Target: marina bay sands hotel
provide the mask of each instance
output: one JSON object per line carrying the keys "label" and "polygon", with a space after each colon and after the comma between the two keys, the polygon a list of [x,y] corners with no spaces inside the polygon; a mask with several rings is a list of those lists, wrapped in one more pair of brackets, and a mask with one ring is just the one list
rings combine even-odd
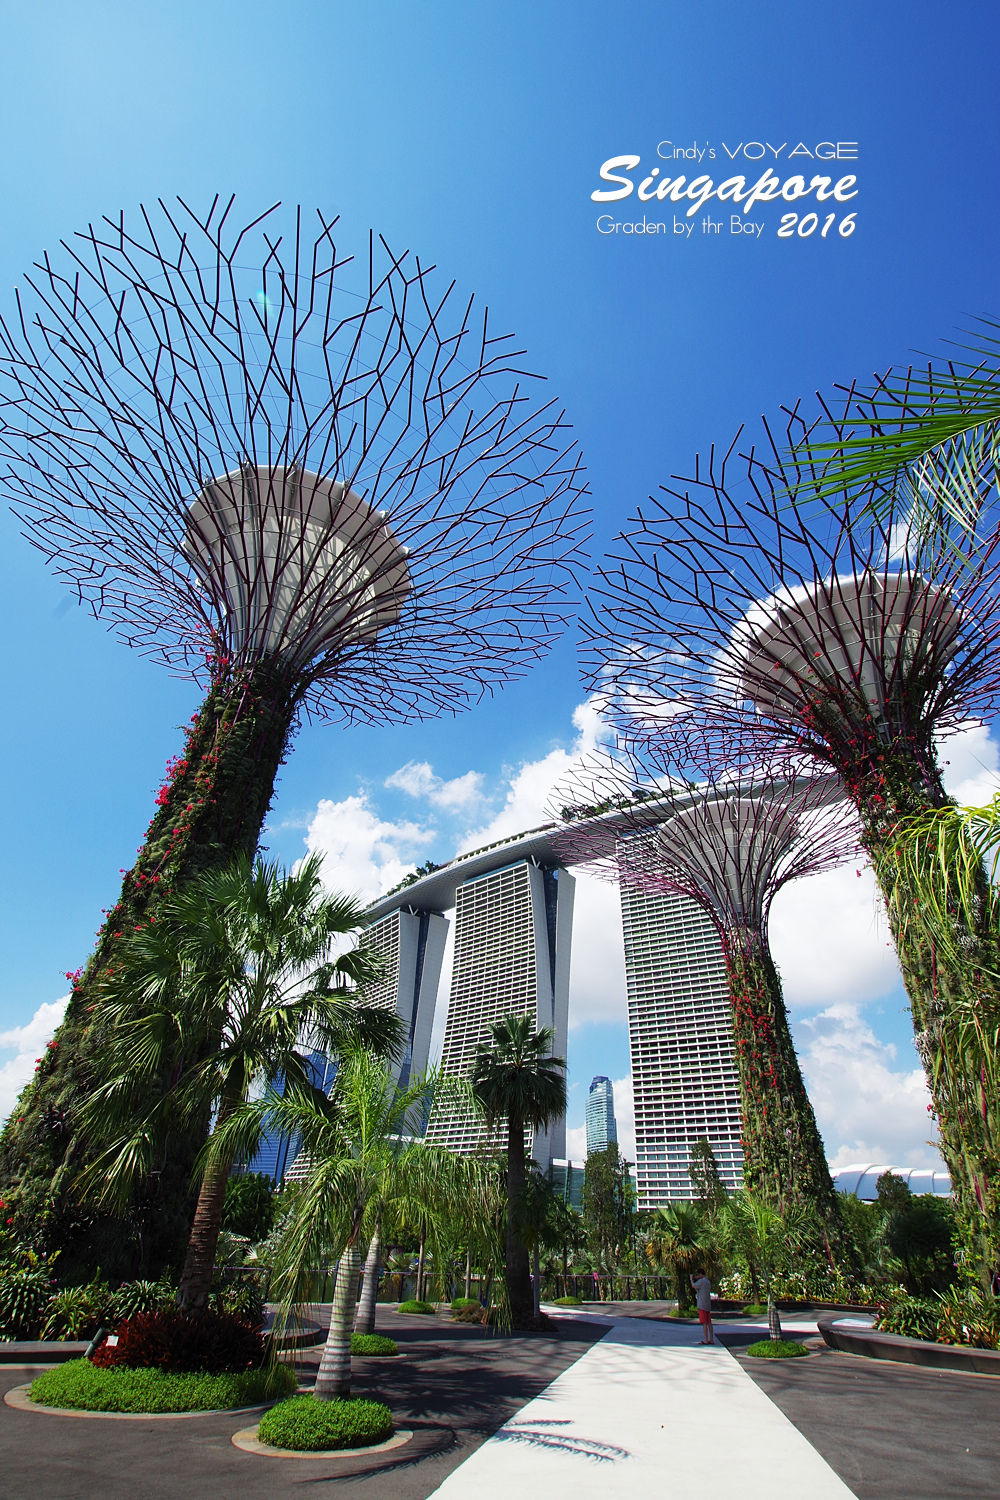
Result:
{"label": "marina bay sands hotel", "polygon": [[[367,938],[386,963],[378,998],[402,1017],[408,1036],[401,1080],[426,1067],[438,995],[449,911],[454,908],[455,942],[441,1065],[446,1075],[466,1075],[491,1022],[510,1013],[531,1015],[537,1027],[554,1027],[554,1052],[565,1057],[570,1003],[570,960],[575,882],[554,822],[474,851],[405,884],[370,906]],[[638,1207],[649,1208],[692,1195],[687,1166],[691,1147],[701,1137],[709,1139],[728,1187],[741,1185],[740,1110],[725,973],[718,936],[708,918],[686,897],[621,889],[636,1134]],[[480,1122],[453,1106],[434,1108],[428,1122],[427,1141],[463,1152],[475,1150],[486,1138]],[[564,1119],[533,1139],[532,1153],[543,1169],[566,1156]],[[611,843],[619,834],[613,812],[600,818]]]}

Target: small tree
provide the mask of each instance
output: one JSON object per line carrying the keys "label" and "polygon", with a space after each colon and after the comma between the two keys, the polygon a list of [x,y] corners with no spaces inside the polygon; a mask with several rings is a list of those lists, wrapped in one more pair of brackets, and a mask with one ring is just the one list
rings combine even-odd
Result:
{"label": "small tree", "polygon": [[627,1163],[620,1156],[617,1143],[613,1142],[603,1151],[590,1153],[586,1161],[583,1191],[583,1221],[589,1249],[595,1262],[611,1272],[624,1248],[630,1243],[634,1221],[633,1198]]}
{"label": "small tree", "polygon": [[713,1217],[728,1198],[728,1191],[721,1175],[713,1149],[707,1137],[702,1136],[690,1148],[688,1173],[695,1191],[695,1201],[703,1211]]}

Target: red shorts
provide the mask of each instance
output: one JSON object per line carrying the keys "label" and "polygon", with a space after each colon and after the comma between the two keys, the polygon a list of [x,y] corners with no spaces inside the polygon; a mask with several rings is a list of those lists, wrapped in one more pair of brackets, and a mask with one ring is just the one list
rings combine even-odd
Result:
{"label": "red shorts", "polygon": [[703,1325],[708,1324],[711,1319],[711,1315],[710,1310],[702,1309],[698,1309],[699,1322]]}

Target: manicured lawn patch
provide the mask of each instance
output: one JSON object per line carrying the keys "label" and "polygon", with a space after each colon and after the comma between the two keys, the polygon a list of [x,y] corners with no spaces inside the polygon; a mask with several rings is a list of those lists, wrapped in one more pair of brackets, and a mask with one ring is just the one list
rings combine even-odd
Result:
{"label": "manicured lawn patch", "polygon": [[79,1410],[137,1413],[175,1412],[238,1408],[276,1399],[295,1389],[297,1381],[293,1370],[281,1364],[256,1370],[220,1374],[167,1372],[154,1368],[98,1368],[86,1359],[69,1361],[42,1374],[32,1382],[29,1392],[31,1400],[43,1405]]}
{"label": "manicured lawn patch", "polygon": [[401,1313],[420,1314],[432,1314],[436,1311],[434,1305],[425,1301],[413,1299],[400,1303],[397,1310]]}
{"label": "manicured lawn patch", "polygon": [[809,1352],[804,1345],[795,1341],[763,1339],[756,1342],[747,1347],[745,1351],[749,1356],[774,1359],[797,1357],[805,1355]]}
{"label": "manicured lawn patch", "polygon": [[319,1451],[354,1448],[378,1444],[390,1437],[392,1432],[392,1416],[388,1407],[378,1402],[354,1397],[332,1401],[321,1401],[310,1395],[301,1395],[279,1403],[262,1418],[258,1430],[259,1441],[270,1446],[299,1451]]}
{"label": "manicured lawn patch", "polygon": [[398,1354],[398,1345],[396,1341],[388,1337],[376,1334],[353,1333],[351,1337],[351,1355],[362,1355],[393,1356]]}

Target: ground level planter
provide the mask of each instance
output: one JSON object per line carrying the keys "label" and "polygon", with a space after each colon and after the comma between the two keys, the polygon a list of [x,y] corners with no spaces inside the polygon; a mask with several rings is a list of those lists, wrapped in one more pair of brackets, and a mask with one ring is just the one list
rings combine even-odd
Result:
{"label": "ground level planter", "polygon": [[843,1352],[869,1358],[909,1364],[930,1368],[986,1375],[1000,1376],[1000,1352],[957,1345],[947,1345],[885,1333],[842,1315],[823,1315],[818,1320],[818,1329],[828,1347]]}
{"label": "ground level planter", "polygon": [[231,1441],[236,1448],[259,1457],[310,1462],[325,1461],[336,1478],[367,1477],[373,1473],[403,1465],[409,1466],[425,1458],[442,1452],[451,1447],[455,1441],[454,1432],[448,1427],[419,1424],[398,1430],[388,1439],[382,1443],[363,1448],[313,1451],[297,1451],[278,1448],[259,1442],[258,1426],[248,1427],[233,1434]]}
{"label": "ground level planter", "polygon": [[214,1375],[197,1372],[174,1373],[152,1368],[99,1368],[82,1358],[49,1369],[24,1388],[29,1394],[29,1405],[62,1412],[86,1412],[98,1415],[147,1416],[258,1409],[291,1394],[297,1386],[297,1377],[287,1366],[277,1365],[264,1369]]}

